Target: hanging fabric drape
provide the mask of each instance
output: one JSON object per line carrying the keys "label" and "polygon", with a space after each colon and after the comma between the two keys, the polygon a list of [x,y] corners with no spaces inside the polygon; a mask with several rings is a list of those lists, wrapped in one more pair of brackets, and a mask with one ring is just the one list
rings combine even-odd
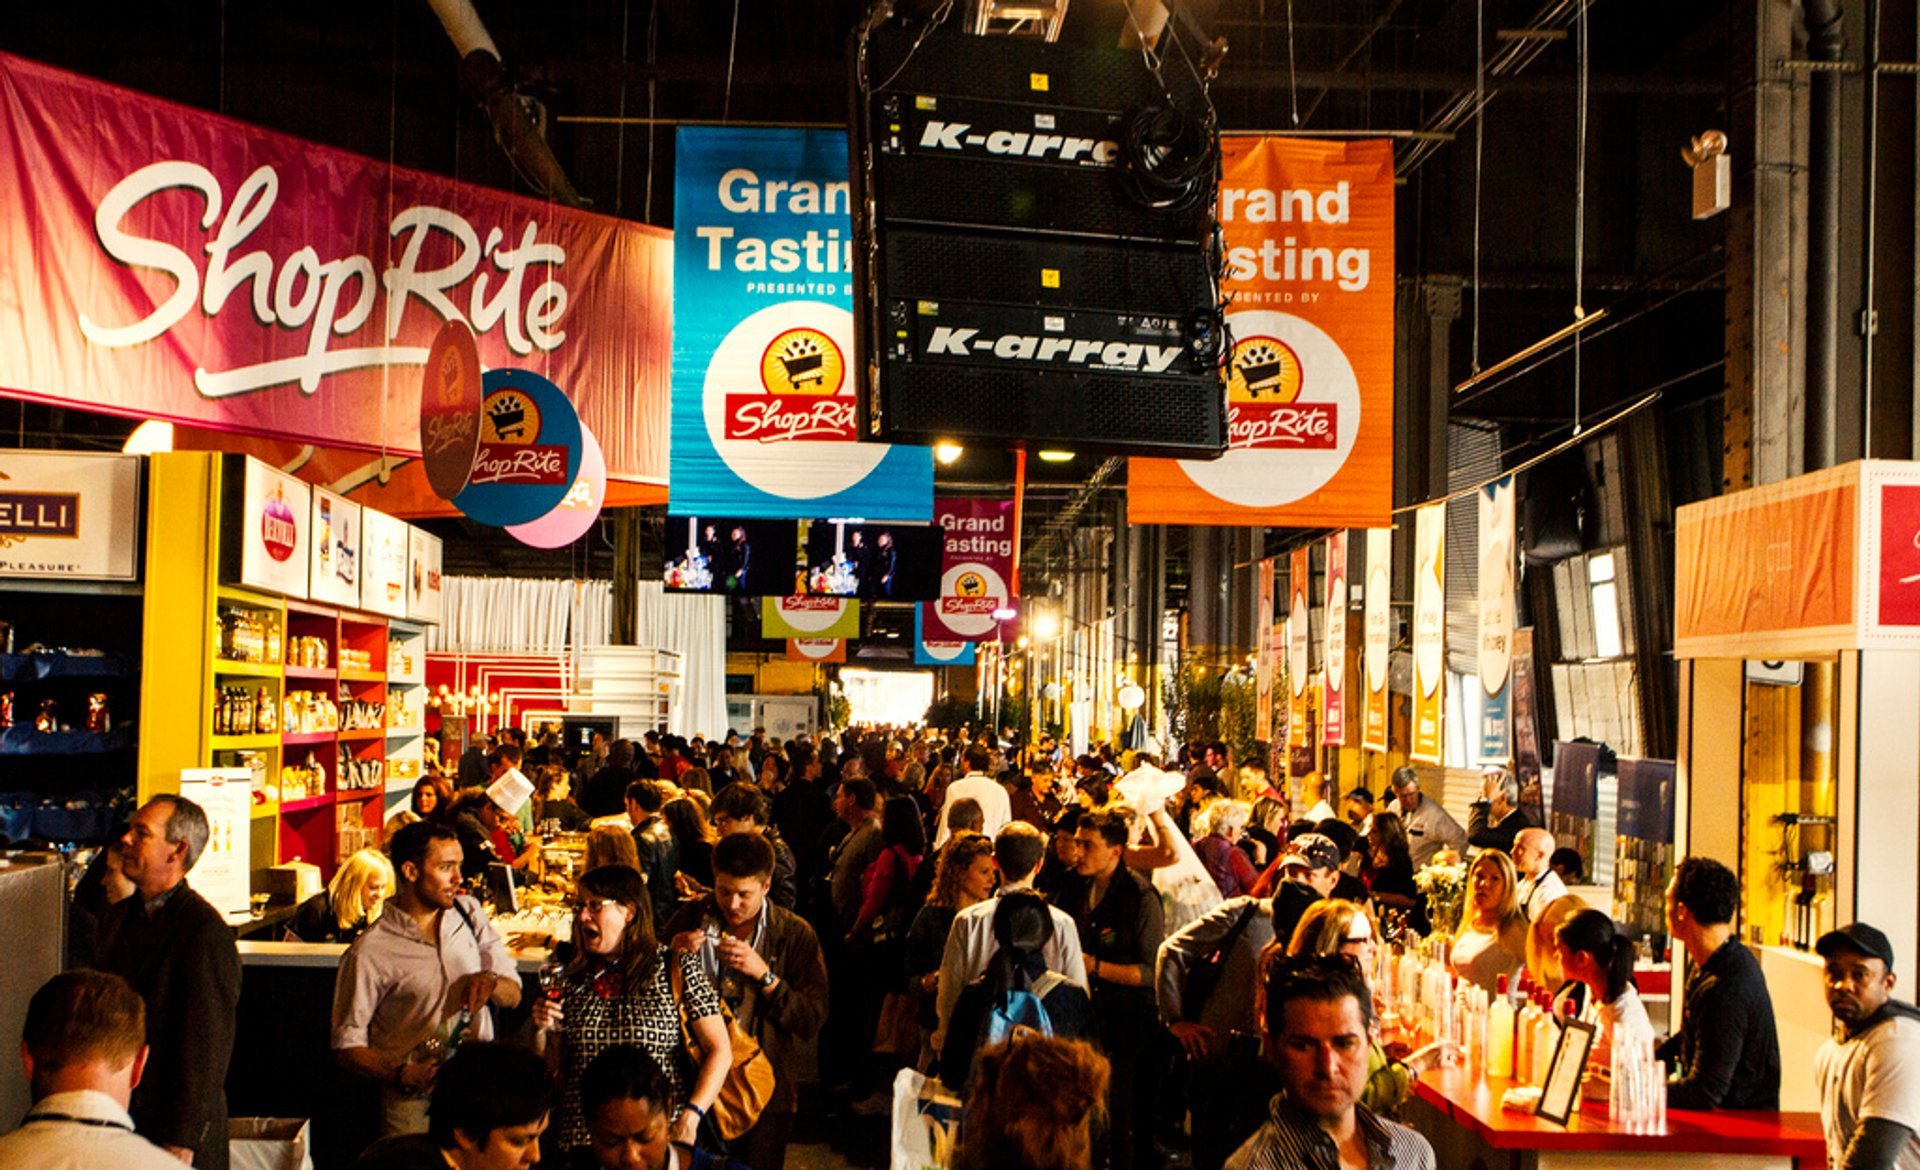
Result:
{"label": "hanging fabric drape", "polygon": [[611,621],[611,583],[607,581],[485,578],[450,576],[444,578],[442,625],[429,630],[429,650],[437,652],[539,654],[561,654],[576,646],[606,643]]}
{"label": "hanging fabric drape", "polygon": [[662,582],[642,581],[638,587],[636,632],[638,644],[681,654],[681,689],[674,731],[683,735],[725,736],[726,731],[726,599],[719,597],[665,592]]}

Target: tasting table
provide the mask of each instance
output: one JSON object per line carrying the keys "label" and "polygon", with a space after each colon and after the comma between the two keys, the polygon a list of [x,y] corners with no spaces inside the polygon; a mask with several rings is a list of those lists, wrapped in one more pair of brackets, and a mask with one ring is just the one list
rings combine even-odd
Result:
{"label": "tasting table", "polygon": [[1667,1168],[1727,1170],[1821,1170],[1827,1163],[1818,1114],[1757,1111],[1703,1111],[1669,1110],[1661,1132],[1632,1132],[1609,1121],[1607,1102],[1585,1100],[1564,1127],[1529,1113],[1502,1110],[1501,1094],[1515,1083],[1505,1078],[1486,1077],[1459,1065],[1425,1071],[1415,1082],[1413,1095],[1402,1110],[1402,1120],[1421,1132],[1434,1145],[1438,1166],[1518,1170],[1596,1170],[1601,1167]]}
{"label": "tasting table", "polygon": [[[346,944],[254,941],[243,938],[237,944],[243,969],[235,1047],[226,1083],[231,1117],[311,1118],[314,1170],[349,1170],[358,1154],[374,1137],[378,1093],[372,1083],[339,1070],[330,1047],[331,1014],[336,974]],[[551,955],[544,946],[510,950],[523,981],[522,1007],[508,1011],[495,1010],[496,1035],[506,1039],[524,1028],[537,992],[536,971]],[[511,919],[495,919],[510,928],[517,924]]]}

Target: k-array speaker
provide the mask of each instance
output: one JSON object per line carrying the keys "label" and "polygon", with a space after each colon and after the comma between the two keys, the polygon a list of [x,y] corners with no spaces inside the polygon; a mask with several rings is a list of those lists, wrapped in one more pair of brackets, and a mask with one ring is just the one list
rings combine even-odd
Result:
{"label": "k-array speaker", "polygon": [[1202,82],[1177,59],[1164,64],[1162,84],[1137,51],[1087,49],[1016,37],[981,37],[953,28],[889,20],[854,38],[852,164],[857,342],[862,425],[868,437],[925,444],[940,440],[1206,458],[1222,453],[1226,440],[1216,220],[1217,144]]}

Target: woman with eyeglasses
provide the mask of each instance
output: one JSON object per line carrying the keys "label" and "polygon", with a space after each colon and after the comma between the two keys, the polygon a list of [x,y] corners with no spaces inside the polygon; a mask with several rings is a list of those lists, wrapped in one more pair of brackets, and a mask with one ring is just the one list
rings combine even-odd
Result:
{"label": "woman with eyeglasses", "polygon": [[[674,1091],[673,1141],[692,1145],[709,1127],[702,1126],[731,1066],[731,1049],[719,999],[697,955],[674,953],[656,937],[648,892],[642,874],[628,866],[606,866],[586,872],[578,882],[573,929],[574,957],[563,972],[558,986],[534,1006],[535,1048],[546,1053],[558,1076],[559,1104],[554,1125],[559,1149],[572,1152],[587,1144],[590,1137],[582,1110],[581,1079],[589,1063],[603,1050],[617,1044],[635,1044],[647,1050],[666,1073]],[[686,1036],[691,1036],[699,1056],[689,1053]]]}
{"label": "woman with eyeglasses", "polygon": [[[1313,904],[1302,916],[1286,949],[1286,957],[1342,955],[1352,959],[1371,983],[1380,936],[1371,912],[1363,905],[1340,899],[1326,899]],[[1400,1061],[1391,1058],[1377,1036],[1370,1041],[1367,1084],[1360,1101],[1376,1113],[1389,1114],[1407,1100],[1418,1071],[1434,1060],[1439,1050],[1431,1046]],[[1265,1004],[1259,1004],[1256,1019],[1266,1019]],[[1277,957],[1270,953],[1264,958],[1270,962]]]}

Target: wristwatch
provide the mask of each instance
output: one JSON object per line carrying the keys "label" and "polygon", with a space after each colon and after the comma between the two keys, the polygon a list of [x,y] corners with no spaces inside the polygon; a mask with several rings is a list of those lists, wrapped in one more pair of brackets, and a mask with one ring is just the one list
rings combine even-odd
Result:
{"label": "wristwatch", "polygon": [[762,990],[770,990],[779,982],[779,977],[770,967],[767,972],[759,979],[759,985]]}

